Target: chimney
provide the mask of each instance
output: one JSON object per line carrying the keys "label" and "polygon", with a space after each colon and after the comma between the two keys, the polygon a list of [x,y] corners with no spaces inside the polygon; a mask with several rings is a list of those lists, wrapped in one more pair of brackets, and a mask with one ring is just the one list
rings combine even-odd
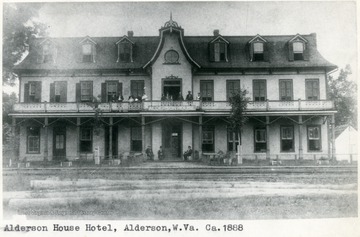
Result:
{"label": "chimney", "polygon": [[213,32],[214,36],[218,36],[219,34],[219,30],[217,29],[216,28]]}
{"label": "chimney", "polygon": [[127,34],[128,32],[128,37],[133,37],[134,36],[134,32],[132,31],[128,31]]}

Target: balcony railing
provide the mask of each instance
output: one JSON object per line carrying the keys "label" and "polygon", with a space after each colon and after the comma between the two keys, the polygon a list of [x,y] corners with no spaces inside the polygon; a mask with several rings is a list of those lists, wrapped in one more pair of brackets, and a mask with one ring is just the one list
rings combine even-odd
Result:
{"label": "balcony railing", "polygon": [[[98,103],[77,103],[73,102],[67,103],[19,103],[14,105],[14,112],[30,113],[39,112],[92,112],[96,109],[99,109],[103,112],[132,112],[147,111],[151,112],[162,111],[223,111],[231,111],[231,105],[226,101],[208,101],[204,102],[198,101],[145,101],[143,102],[120,102]],[[296,111],[327,110],[335,110],[333,101],[326,100],[308,101],[303,100],[291,101],[249,101],[247,107],[247,111]]]}

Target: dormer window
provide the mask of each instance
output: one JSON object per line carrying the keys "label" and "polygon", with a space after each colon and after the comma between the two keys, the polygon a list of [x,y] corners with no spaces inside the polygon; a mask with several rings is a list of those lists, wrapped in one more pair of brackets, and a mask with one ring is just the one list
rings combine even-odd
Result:
{"label": "dormer window", "polygon": [[43,47],[43,63],[46,63],[53,62],[53,56],[52,51],[49,44],[45,44]]}
{"label": "dormer window", "polygon": [[304,44],[301,42],[294,42],[293,45],[294,60],[304,60],[303,54],[304,52]]}
{"label": "dormer window", "polygon": [[254,55],[253,60],[256,61],[263,61],[264,59],[264,44],[261,42],[257,42],[255,43],[254,44]]}
{"label": "dormer window", "polygon": [[301,36],[302,35],[297,34],[297,35],[290,40],[289,40],[288,44],[289,50],[289,61],[294,61],[309,60],[309,50],[307,46],[308,40]]}
{"label": "dormer window", "polygon": [[118,43],[118,47],[119,61],[124,62],[131,62],[132,60],[132,44],[128,42],[124,42],[119,44]]}
{"label": "dormer window", "polygon": [[133,62],[133,47],[134,43],[126,36],[124,36],[124,37],[117,42],[116,42],[118,53],[117,63],[118,62]]}
{"label": "dormer window", "polygon": [[93,48],[91,44],[87,43],[88,44],[83,44],[82,47],[82,61],[85,62],[93,62],[93,55],[94,55],[93,51],[92,47]]}
{"label": "dormer window", "polygon": [[229,43],[225,38],[220,35],[218,30],[215,30],[214,33],[215,38],[211,41],[210,41],[209,45],[210,57],[210,61],[217,62],[227,62],[228,60],[228,47]]}
{"label": "dormer window", "polygon": [[249,52],[250,61],[269,61],[268,44],[267,40],[259,35],[257,35],[248,42]]}

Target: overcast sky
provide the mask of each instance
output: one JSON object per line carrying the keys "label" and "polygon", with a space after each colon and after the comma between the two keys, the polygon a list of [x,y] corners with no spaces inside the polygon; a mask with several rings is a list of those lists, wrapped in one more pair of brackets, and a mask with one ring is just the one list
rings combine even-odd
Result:
{"label": "overcast sky", "polygon": [[317,33],[318,49],[326,59],[342,68],[347,64],[351,64],[354,72],[356,68],[356,7],[355,2],[170,2],[135,2],[131,3],[47,3],[40,9],[40,20],[48,24],[50,34],[54,37],[77,36],[122,36],[129,30],[133,30],[135,35],[142,36],[158,36],[158,30],[168,19],[171,11],[175,21],[185,29],[185,35],[211,35],[214,29],[219,29],[222,35],[287,35]]}
{"label": "overcast sky", "polygon": [[219,29],[221,35],[288,35],[317,33],[318,50],[326,59],[342,68],[347,64],[351,64],[354,74],[356,70],[357,41],[356,26],[356,7],[355,2],[346,2],[342,1],[336,2],[284,2],[279,1],[275,2],[133,2],[121,3],[117,2],[97,3],[44,3],[40,11],[40,20],[48,25],[51,37],[111,36],[122,36],[133,29],[135,36],[157,36],[159,33],[158,29],[168,20],[171,11],[175,21],[185,29],[185,35],[212,35],[213,29]]}

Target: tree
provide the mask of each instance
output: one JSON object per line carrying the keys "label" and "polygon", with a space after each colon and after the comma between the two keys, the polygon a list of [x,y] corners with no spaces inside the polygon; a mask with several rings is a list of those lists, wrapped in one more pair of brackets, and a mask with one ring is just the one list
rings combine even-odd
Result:
{"label": "tree", "polygon": [[346,65],[345,69],[341,69],[339,74],[337,78],[329,76],[329,99],[334,101],[336,108],[338,112],[335,115],[335,126],[347,124],[351,125],[357,129],[357,84],[353,81],[348,80],[348,76],[351,74],[351,70],[350,65]]}
{"label": "tree", "polygon": [[[233,130],[238,138],[239,142],[239,147],[241,147],[241,133],[244,126],[248,120],[248,118],[245,114],[245,110],[246,110],[249,99],[247,96],[248,92],[245,90],[240,90],[231,97],[229,101],[231,106],[231,114],[229,118],[230,124],[231,129]],[[238,149],[238,163],[242,163],[240,155],[242,149]]]}
{"label": "tree", "polygon": [[38,15],[38,11],[41,7],[41,3],[4,3],[3,6],[3,85],[14,85],[18,77],[13,70],[14,65],[22,60],[26,52],[27,52],[29,43],[32,38],[40,36],[46,36],[46,25],[35,20]]}
{"label": "tree", "polygon": [[8,160],[8,152],[12,150],[15,146],[16,147],[19,142],[14,136],[12,124],[12,120],[9,114],[12,110],[13,105],[18,102],[17,101],[17,97],[15,93],[10,94],[10,95],[6,93],[3,93],[3,102],[2,106],[3,118],[3,125],[2,129],[3,135],[3,151],[4,151],[3,155],[5,156],[5,160]]}

